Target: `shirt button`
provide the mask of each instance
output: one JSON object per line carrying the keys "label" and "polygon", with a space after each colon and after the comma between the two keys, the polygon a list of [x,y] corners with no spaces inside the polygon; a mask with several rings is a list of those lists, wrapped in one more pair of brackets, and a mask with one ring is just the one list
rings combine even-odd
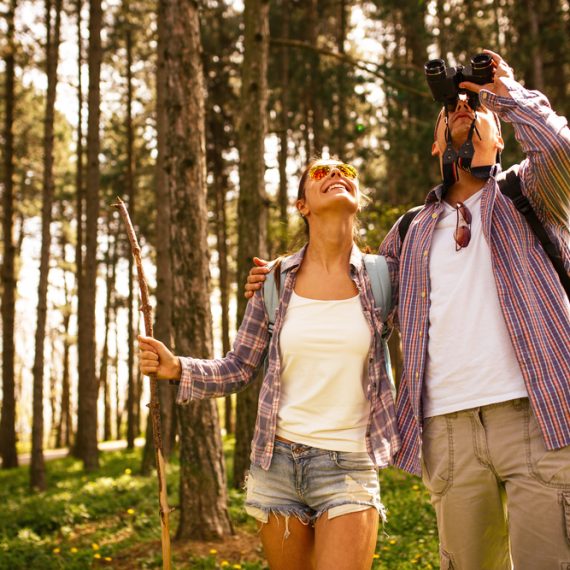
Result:
{"label": "shirt button", "polygon": [[425,298],[426,296],[426,292],[424,291],[423,290],[421,294],[422,298]]}
{"label": "shirt button", "polygon": [[433,213],[432,216],[433,220],[434,219],[438,217],[438,214],[437,213]]}
{"label": "shirt button", "polygon": [[428,256],[428,250],[424,250],[423,254],[425,258],[426,257]]}
{"label": "shirt button", "polygon": [[423,335],[423,331],[420,331],[419,334],[420,337],[424,336]]}
{"label": "shirt button", "polygon": [[419,378],[419,373],[417,370],[415,374],[416,379]]}

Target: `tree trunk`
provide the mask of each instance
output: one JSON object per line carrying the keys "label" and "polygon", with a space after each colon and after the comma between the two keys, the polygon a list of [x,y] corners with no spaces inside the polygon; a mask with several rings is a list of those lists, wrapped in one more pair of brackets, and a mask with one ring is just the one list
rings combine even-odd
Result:
{"label": "tree trunk", "polygon": [[37,325],[35,339],[35,356],[33,370],[33,400],[32,445],[30,468],[30,488],[42,491],[46,489],[45,466],[43,451],[44,427],[43,403],[45,330],[47,315],[47,296],[50,258],[52,209],[54,186],[53,173],[54,151],[54,113],[56,94],[61,22],[62,0],[56,0],[54,29],[52,33],[52,0],[46,0],[46,64],[47,86],[46,104],[44,121],[43,162],[42,231],[42,236],[38,292]]}
{"label": "tree trunk", "polygon": [[[336,143],[332,153],[343,159],[345,155],[347,124],[346,93],[347,95],[347,79],[348,65],[339,62],[337,75],[338,79],[338,91],[337,110],[336,117],[337,121],[336,130]],[[347,33],[347,4],[346,0],[339,0],[338,32],[337,39],[337,49],[340,54],[345,55],[345,44]]]}
{"label": "tree trunk", "polygon": [[[133,256],[129,255],[128,295],[128,385],[127,408],[127,449],[134,449],[134,441],[138,431],[136,424],[135,399],[137,391],[136,386],[136,379],[134,367],[134,329],[135,325],[134,318],[134,264]],[[129,213],[134,224],[135,218],[134,163],[134,136],[132,114],[133,87],[132,82],[132,32],[128,18],[129,7],[127,2],[125,12],[127,20],[126,43],[126,62],[127,96],[126,124],[127,138],[127,160],[126,183]]]}
{"label": "tree trunk", "polygon": [[[171,205],[170,231],[173,280],[173,328],[177,353],[204,358],[212,355],[212,333],[209,298],[209,274],[207,232],[204,92],[199,21],[197,1],[187,0],[160,0],[159,9],[164,11],[166,49],[165,53],[167,85],[166,104],[168,120],[166,158]],[[212,399],[179,408],[181,452],[180,495],[180,522],[176,537],[206,540],[223,537],[232,531],[226,505],[227,499],[224,463],[216,404]]]}
{"label": "tree trunk", "polygon": [[[319,107],[319,101],[318,93],[320,82],[320,68],[319,55],[316,49],[311,51],[308,57],[308,71],[309,77],[307,82],[309,106],[310,128],[312,135],[312,148],[311,155],[320,155],[323,146],[322,135],[322,119]],[[308,0],[306,4],[307,16],[308,43],[314,48],[318,48],[319,25],[320,19],[318,5],[318,0]]]}
{"label": "tree trunk", "polygon": [[[61,236],[61,258],[64,264],[64,277],[63,281],[65,305],[63,311],[63,350],[62,383],[59,419],[56,430],[56,447],[70,447],[72,428],[70,410],[70,368],[69,361],[70,349],[69,328],[72,302],[65,275],[65,271],[67,240],[66,233],[62,229]],[[62,211],[62,219],[64,215]]]}
{"label": "tree trunk", "polygon": [[[77,0],[76,5],[78,54],[77,63],[77,72],[78,82],[77,86],[78,114],[77,120],[76,171],[75,183],[76,187],[76,205],[77,209],[75,261],[76,267],[77,324],[83,323],[85,311],[85,297],[84,288],[85,284],[84,265],[84,243],[85,227],[84,220],[85,192],[83,176],[84,172],[83,98],[82,73],[83,57],[82,18],[81,13],[84,0]],[[85,335],[78,335],[77,343],[78,357],[78,376],[81,377],[81,367],[79,361],[79,355],[85,352]],[[80,457],[74,444],[72,452],[75,456]],[[71,433],[66,433],[69,441]],[[69,414],[69,396],[67,402]],[[69,374],[67,379],[69,388]]]}
{"label": "tree trunk", "polygon": [[[278,193],[279,213],[279,243],[280,253],[284,253],[287,249],[288,235],[288,216],[287,209],[289,200],[288,193],[287,160],[288,156],[289,100],[289,47],[283,44],[280,65],[280,91],[281,113],[281,123],[279,136],[280,142],[278,159],[279,169],[279,189]],[[281,37],[285,40],[289,39],[289,19],[290,4],[289,0],[282,0],[281,13]]]}
{"label": "tree trunk", "polygon": [[90,0],[89,43],[88,58],[89,78],[87,151],[86,222],[85,236],[86,240],[84,285],[83,289],[85,296],[82,313],[79,313],[78,340],[79,344],[78,415],[77,439],[75,448],[77,456],[82,459],[86,470],[93,470],[99,467],[97,441],[97,413],[98,383],[96,375],[95,304],[96,298],[97,258],[97,226],[99,211],[99,187],[100,179],[99,160],[100,138],[99,133],[100,111],[100,77],[102,53],[101,40],[102,10],[100,0]]}
{"label": "tree trunk", "polygon": [[0,423],[0,450],[3,468],[12,468],[18,466],[15,425],[16,419],[15,385],[15,356],[14,335],[15,313],[15,290],[16,282],[14,262],[15,256],[13,219],[14,215],[14,142],[13,131],[15,98],[14,94],[15,78],[15,44],[14,39],[15,29],[14,24],[17,1],[11,0],[6,14],[7,28],[5,51],[5,116],[4,139],[4,171],[3,208],[3,235],[4,243],[2,271],[2,301],[1,306],[2,324],[2,405]]}
{"label": "tree trunk", "polygon": [[[267,74],[269,31],[269,2],[265,0],[247,0],[245,4],[245,45],[242,79],[241,103],[242,117],[239,132],[239,162],[240,190],[238,202],[238,241],[237,280],[238,284],[245,283],[253,255],[265,257],[267,249],[267,200],[264,188],[264,143],[267,125],[266,111],[267,101]],[[241,488],[245,479],[245,474],[249,466],[249,455],[257,411],[257,403],[260,381],[260,377],[245,391],[238,394],[236,414],[236,442],[234,462],[234,487]],[[242,294],[238,294],[238,307],[237,322],[241,323],[247,303]]]}
{"label": "tree trunk", "polygon": [[121,407],[121,393],[119,381],[118,364],[120,361],[119,347],[117,330],[115,328],[115,344],[116,348],[115,367],[115,391],[116,413],[115,417],[116,439],[122,439],[123,435],[121,431],[122,429],[122,420],[124,407],[125,406]]}
{"label": "tree trunk", "polygon": [[[156,251],[157,277],[156,300],[157,306],[155,314],[154,333],[155,338],[163,342],[168,346],[172,346],[172,276],[170,254],[170,225],[163,220],[170,220],[170,199],[168,187],[168,181],[165,170],[165,148],[167,128],[167,118],[165,104],[166,76],[165,67],[165,34],[164,11],[159,9],[157,21],[156,113],[157,135],[157,155],[155,171],[155,191],[157,216],[156,233]],[[164,457],[168,458],[172,452],[173,435],[175,424],[175,410],[174,405],[175,389],[166,382],[158,382]],[[141,474],[148,474],[155,464],[150,413],[147,419],[146,437],[141,468]]]}
{"label": "tree trunk", "polygon": [[530,44],[532,52],[531,60],[532,76],[532,84],[527,87],[538,90],[544,92],[543,65],[542,52],[542,48],[539,29],[540,28],[539,15],[537,11],[536,1],[532,0],[527,0],[526,3],[529,25],[530,39]]}
{"label": "tree trunk", "polygon": [[[112,232],[112,219],[110,216],[107,227],[108,229],[109,242],[106,253],[105,266],[106,264],[106,292],[105,315],[105,332],[103,350],[102,354],[99,378],[99,384],[103,391],[104,413],[104,434],[103,438],[107,441],[112,439],[111,424],[111,412],[109,378],[109,334],[111,323],[111,317],[112,311],[115,301],[115,290],[117,254],[117,238],[118,231]],[[113,239],[110,238],[114,232]]]}
{"label": "tree trunk", "polygon": [[[225,356],[230,350],[229,323],[229,290],[227,234],[226,203],[226,196],[228,185],[228,178],[224,170],[224,163],[222,154],[216,148],[216,155],[214,159],[214,170],[213,174],[214,186],[213,190],[215,202],[215,208],[214,213],[216,233],[216,244],[218,256],[221,315],[221,325],[222,351]],[[226,396],[225,401],[225,429],[227,434],[234,434],[235,428],[232,400],[231,396]]]}

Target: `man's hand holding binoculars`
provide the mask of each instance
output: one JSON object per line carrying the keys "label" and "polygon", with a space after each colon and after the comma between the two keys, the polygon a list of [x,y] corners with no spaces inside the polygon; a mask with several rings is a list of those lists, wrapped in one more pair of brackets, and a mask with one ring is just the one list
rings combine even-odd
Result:
{"label": "man's hand holding binoculars", "polygon": [[515,80],[513,70],[501,56],[489,50],[484,50],[483,52],[491,57],[494,70],[493,82],[482,85],[466,81],[459,84],[460,88],[479,93],[482,89],[486,89],[494,93],[498,96],[505,97],[511,97],[508,89],[504,82],[505,77],[506,78]]}
{"label": "man's hand holding binoculars", "polygon": [[468,65],[447,66],[443,59],[436,59],[428,61],[424,67],[427,82],[434,100],[442,104],[449,110],[454,110],[460,95],[466,95],[472,109],[476,109],[479,104],[478,93],[483,89],[489,90],[499,96],[510,97],[509,91],[504,82],[505,78],[514,79],[513,71],[499,55],[489,50],[485,50],[473,56]]}

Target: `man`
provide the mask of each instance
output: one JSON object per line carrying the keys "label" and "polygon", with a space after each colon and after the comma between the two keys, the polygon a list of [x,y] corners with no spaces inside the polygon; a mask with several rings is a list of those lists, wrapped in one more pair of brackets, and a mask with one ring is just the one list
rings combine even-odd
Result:
{"label": "man", "polygon": [[[522,188],[563,259],[566,270],[570,271],[570,131],[565,119],[554,114],[543,94],[525,89],[513,79],[513,71],[499,55],[486,51],[494,60],[495,72],[492,84],[461,83],[458,87],[480,95],[478,101],[461,96],[438,116],[432,154],[439,158],[445,183],[428,193],[424,208],[414,218],[402,243],[397,222],[379,249],[389,262],[402,339],[404,366],[396,407],[402,444],[394,465],[423,477],[436,511],[441,547],[441,567],[465,570],[570,570],[570,303],[552,264],[523,216],[497,186],[495,161],[503,146],[498,118],[511,123],[527,158],[517,167]],[[468,167],[457,157],[467,140],[473,141],[474,153]]]}

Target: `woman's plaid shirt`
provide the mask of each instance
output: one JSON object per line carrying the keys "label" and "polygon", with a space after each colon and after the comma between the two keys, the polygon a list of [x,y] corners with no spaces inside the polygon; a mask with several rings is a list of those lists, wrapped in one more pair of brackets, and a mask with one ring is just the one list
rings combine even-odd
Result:
{"label": "woman's plaid shirt", "polygon": [[[570,304],[552,265],[528,224],[509,198],[502,195],[494,179],[490,179],[484,189],[481,205],[482,227],[491,251],[494,275],[502,311],[526,386],[533,411],[540,426],[547,448],[552,450],[570,445]],[[422,417],[421,395],[428,351],[430,294],[429,254],[434,228],[443,209],[441,186],[429,193],[425,206],[411,224],[403,248],[396,223],[379,250],[387,258],[391,273],[395,307],[398,302],[398,316],[402,338],[404,370],[399,388],[397,414],[402,446],[396,458],[396,465],[415,474],[421,474],[420,460]],[[566,269],[570,272],[570,132],[566,119],[555,114],[543,94],[528,90],[511,80],[508,87],[513,98],[498,97],[485,89],[479,96],[483,104],[498,114],[501,119],[513,124],[516,137],[527,157],[519,166],[522,189],[562,255]],[[450,350],[458,339],[449,339]]]}
{"label": "woman's plaid shirt", "polygon": [[[244,389],[254,377],[256,370],[263,362],[267,349],[269,349],[268,367],[260,390],[256,423],[252,444],[251,461],[265,469],[269,468],[272,457],[281,389],[280,377],[281,365],[279,346],[279,336],[296,279],[296,275],[306,250],[306,245],[302,250],[283,260],[281,270],[287,272],[281,289],[280,302],[276,312],[273,336],[268,332],[268,320],[262,290],[257,291],[249,302],[232,350],[223,359],[207,360],[181,357],[182,373],[177,399],[178,404],[185,404],[193,400],[226,396]],[[361,253],[354,245],[350,257],[350,274],[360,294],[362,309],[372,335],[368,367],[369,379],[367,396],[371,407],[366,436],[366,447],[377,467],[386,467],[399,448],[400,442],[396,426],[394,403],[387,374],[381,335],[384,326],[380,318],[381,310],[375,307],[373,294]]]}

